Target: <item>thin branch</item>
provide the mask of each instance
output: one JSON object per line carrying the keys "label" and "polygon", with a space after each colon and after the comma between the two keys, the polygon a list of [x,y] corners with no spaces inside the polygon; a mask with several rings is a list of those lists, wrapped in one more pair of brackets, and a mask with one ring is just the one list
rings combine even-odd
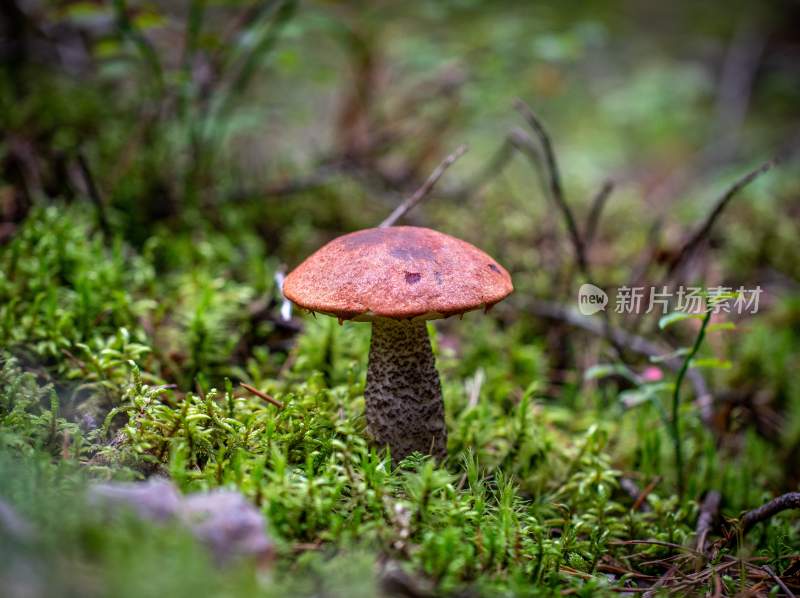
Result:
{"label": "thin branch", "polygon": [[789,598],[796,598],[795,594],[790,590],[779,576],[767,565],[763,565],[761,568],[766,572],[781,589],[785,594]]}
{"label": "thin branch", "polygon": [[244,383],[239,383],[243,388],[255,395],[272,404],[281,409],[284,409],[284,404],[265,393],[248,384]]}
{"label": "thin branch", "polygon": [[468,150],[467,145],[461,145],[451,154],[436,168],[425,182],[415,193],[400,204],[384,221],[380,223],[379,227],[384,228],[392,226],[400,219],[428,196],[437,182],[448,168]]}
{"label": "thin branch", "polygon": [[[645,338],[621,329],[610,327],[606,321],[602,322],[566,309],[557,304],[533,299],[524,306],[532,315],[563,322],[569,325],[607,339],[632,352],[648,357],[661,357],[675,350],[664,347]],[[695,395],[695,402],[703,422],[710,426],[713,422],[713,398],[702,375],[696,369],[689,369],[686,375],[693,387]],[[671,358],[663,361],[664,365],[673,371],[679,371],[683,364],[683,360],[676,358]]]}
{"label": "thin branch", "polygon": [[[541,151],[525,131],[515,128],[509,135],[508,139],[512,147],[528,157],[537,172],[538,177],[544,186],[544,194],[548,195],[548,188],[544,183],[545,179],[543,161],[552,162],[549,179],[558,181],[559,178],[554,155],[549,160],[541,155]],[[578,268],[587,280],[593,279],[589,263],[585,256],[584,244],[579,234],[571,211],[564,200],[560,184],[558,182],[555,187],[560,198],[556,203],[562,207],[562,212],[567,222],[567,226],[571,233],[570,237],[576,254]],[[621,361],[626,361],[623,349],[611,333],[612,324],[610,314],[605,310],[601,313],[604,322],[606,338],[611,345]],[[542,141],[543,148],[548,148],[552,154],[552,148],[548,137],[547,144]],[[570,273],[569,280],[573,279]],[[530,115],[535,118],[531,111]]]}
{"label": "thin branch", "polygon": [[711,530],[718,515],[721,501],[721,494],[715,490],[710,490],[706,495],[701,506],[697,521],[695,535],[695,547],[698,552],[703,553],[707,537]]}
{"label": "thin branch", "polygon": [[644,488],[636,499],[631,510],[638,511],[648,512],[652,509],[646,501],[647,497],[653,492],[662,479],[660,476],[657,476],[652,479],[650,483]]}
{"label": "thin branch", "polygon": [[742,536],[748,533],[752,527],[761,522],[766,520],[779,513],[785,510],[796,509],[800,509],[800,492],[790,492],[777,497],[761,506],[746,513],[740,520],[740,528]]}
{"label": "thin branch", "polygon": [[551,197],[563,214],[569,234],[573,244],[577,261],[581,271],[586,272],[587,266],[583,243],[572,211],[567,202],[564,195],[557,163],[551,140],[544,125],[526,103],[519,99],[515,103],[515,107],[526,121],[538,138],[542,147],[546,169],[548,174],[548,184]]}
{"label": "thin branch", "polygon": [[600,217],[608,199],[614,188],[614,182],[610,180],[606,180],[603,184],[594,197],[591,203],[591,207],[586,224],[583,237],[584,248],[587,249],[592,245],[597,229]]}
{"label": "thin branch", "polygon": [[650,506],[646,501],[647,498],[661,481],[661,476],[656,476],[644,489],[640,489],[634,480],[628,477],[622,477],[620,481],[620,486],[634,501],[631,510],[634,511],[649,512],[652,510]]}
{"label": "thin branch", "polygon": [[650,598],[656,595],[660,588],[661,588],[673,580],[676,573],[678,573],[679,569],[677,565],[674,565],[663,575],[643,594],[644,598]]}
{"label": "thin branch", "polygon": [[89,196],[96,207],[100,226],[107,239],[110,239],[111,234],[111,230],[107,215],[105,203],[99,191],[86,158],[82,151],[78,151],[77,162]]}
{"label": "thin branch", "polygon": [[777,159],[771,159],[740,178],[721,195],[703,222],[687,240],[669,264],[667,270],[667,276],[671,277],[679,267],[685,263],[691,256],[700,244],[708,235],[716,221],[734,196],[754,180],[774,167],[777,163]]}
{"label": "thin branch", "polygon": [[543,194],[548,197],[549,193],[547,185],[547,178],[543,163],[544,159],[540,149],[526,131],[516,126],[509,134],[508,139],[511,146],[522,154],[528,157],[536,172],[537,178],[542,187]]}

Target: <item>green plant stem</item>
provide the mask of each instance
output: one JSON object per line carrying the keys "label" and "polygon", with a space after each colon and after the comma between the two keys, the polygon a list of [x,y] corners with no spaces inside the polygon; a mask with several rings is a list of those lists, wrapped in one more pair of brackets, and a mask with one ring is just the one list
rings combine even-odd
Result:
{"label": "green plant stem", "polygon": [[699,332],[691,349],[683,362],[676,379],[672,399],[671,435],[674,448],[677,476],[678,495],[682,498],[684,493],[684,470],[683,455],[680,432],[680,416],[679,412],[680,404],[680,391],[682,383],[688,371],[692,360],[699,350],[705,337],[707,327],[710,321],[712,310],[708,309],[702,321]]}

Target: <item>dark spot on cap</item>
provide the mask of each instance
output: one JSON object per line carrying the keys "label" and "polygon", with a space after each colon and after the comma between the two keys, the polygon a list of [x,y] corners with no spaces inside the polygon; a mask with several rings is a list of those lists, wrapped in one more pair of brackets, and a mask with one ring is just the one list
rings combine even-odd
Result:
{"label": "dark spot on cap", "polygon": [[421,274],[414,272],[406,272],[405,277],[406,283],[412,285],[418,283],[421,278]]}
{"label": "dark spot on cap", "polygon": [[437,284],[438,285],[442,285],[443,283],[443,279],[442,275],[440,271],[434,271],[434,277]]}
{"label": "dark spot on cap", "polygon": [[488,264],[489,268],[492,272],[497,272],[495,273],[500,274],[500,268],[499,268],[493,264]]}

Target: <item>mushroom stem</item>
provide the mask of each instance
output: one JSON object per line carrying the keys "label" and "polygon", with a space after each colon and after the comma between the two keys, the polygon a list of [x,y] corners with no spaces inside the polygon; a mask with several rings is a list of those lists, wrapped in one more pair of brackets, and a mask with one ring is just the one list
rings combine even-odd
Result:
{"label": "mushroom stem", "polygon": [[440,380],[436,368],[425,320],[395,320],[387,318],[378,318],[373,321],[365,394],[367,426],[375,440],[390,447],[393,460],[398,461],[416,451],[442,458],[446,455],[447,437]]}

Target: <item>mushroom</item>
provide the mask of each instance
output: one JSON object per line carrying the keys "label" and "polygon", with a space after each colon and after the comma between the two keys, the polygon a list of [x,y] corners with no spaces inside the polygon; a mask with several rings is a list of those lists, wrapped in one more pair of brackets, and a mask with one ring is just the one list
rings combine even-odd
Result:
{"label": "mushroom", "polygon": [[509,273],[487,254],[467,242],[427,228],[400,226],[362,230],[336,238],[310,256],[285,278],[283,295],[301,308],[334,316],[340,320],[371,321],[372,333],[365,391],[367,429],[378,443],[389,446],[394,460],[398,461],[415,451],[441,458],[445,457],[447,440],[441,387],[425,321],[459,314],[483,307],[486,311],[513,291]]}

